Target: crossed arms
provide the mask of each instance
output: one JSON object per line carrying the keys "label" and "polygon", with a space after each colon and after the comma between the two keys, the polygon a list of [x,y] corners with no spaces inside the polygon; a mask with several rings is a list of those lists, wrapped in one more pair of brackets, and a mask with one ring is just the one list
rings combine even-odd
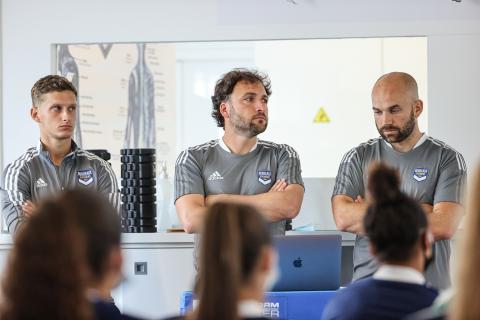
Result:
{"label": "crossed arms", "polygon": [[256,209],[269,221],[277,221],[294,218],[298,215],[303,198],[304,188],[298,184],[292,184],[288,185],[284,180],[278,180],[271,188],[268,192],[255,195],[244,195],[226,194],[210,195],[206,197],[200,194],[190,194],[184,195],[177,199],[175,204],[178,215],[186,232],[191,233],[198,232],[202,224],[207,206],[217,202],[231,202],[249,205]]}
{"label": "crossed arms", "polygon": [[[463,206],[457,203],[451,202],[439,202],[434,205],[423,203],[422,206],[427,216],[429,222],[429,226],[436,240],[450,239],[454,234],[457,229],[464,211]],[[350,196],[344,195],[335,195],[332,199],[332,207],[334,218],[336,225],[339,230],[359,234],[364,234],[363,221],[367,208],[367,203],[359,196],[354,200]]]}

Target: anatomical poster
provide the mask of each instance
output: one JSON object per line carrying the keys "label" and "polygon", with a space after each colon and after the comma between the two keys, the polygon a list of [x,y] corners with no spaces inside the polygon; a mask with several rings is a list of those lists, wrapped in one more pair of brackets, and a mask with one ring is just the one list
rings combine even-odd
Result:
{"label": "anatomical poster", "polygon": [[107,149],[112,156],[111,163],[118,177],[120,177],[120,148],[156,148],[157,162],[166,161],[170,172],[175,160],[176,112],[176,66],[175,45],[159,43],[102,44],[57,44],[57,58],[56,69],[57,73],[66,77],[75,85],[78,91],[78,108],[74,141],[84,149]]}

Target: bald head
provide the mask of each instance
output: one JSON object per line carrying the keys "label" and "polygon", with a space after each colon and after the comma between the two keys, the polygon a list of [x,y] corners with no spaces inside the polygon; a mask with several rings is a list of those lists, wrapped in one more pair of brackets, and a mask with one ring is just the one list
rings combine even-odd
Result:
{"label": "bald head", "polygon": [[418,90],[418,86],[416,81],[410,74],[402,72],[392,72],[384,75],[379,78],[376,82],[372,90],[372,99],[381,92],[388,92],[392,91],[400,92],[404,94],[409,96],[412,100],[419,100]]}
{"label": "bald head", "polygon": [[413,145],[410,145],[417,141],[421,134],[418,127],[417,120],[423,109],[423,103],[418,97],[418,89],[416,81],[411,75],[401,72],[393,72],[384,75],[377,80],[372,91],[372,108],[374,112],[375,121],[377,129],[384,140],[390,143],[399,150],[410,150]]}

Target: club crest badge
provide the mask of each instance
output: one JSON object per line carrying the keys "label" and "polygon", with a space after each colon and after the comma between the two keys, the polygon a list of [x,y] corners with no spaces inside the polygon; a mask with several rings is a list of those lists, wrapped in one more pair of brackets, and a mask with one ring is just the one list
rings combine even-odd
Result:
{"label": "club crest badge", "polygon": [[91,169],[83,169],[85,170],[81,170],[77,171],[78,182],[83,185],[86,186],[90,185],[94,180],[94,171]]}
{"label": "club crest badge", "polygon": [[426,180],[428,175],[428,169],[424,168],[415,168],[413,172],[413,177],[416,181],[421,182]]}
{"label": "club crest badge", "polygon": [[264,185],[267,185],[271,183],[272,181],[272,176],[271,171],[265,170],[259,170],[258,173],[258,181]]}

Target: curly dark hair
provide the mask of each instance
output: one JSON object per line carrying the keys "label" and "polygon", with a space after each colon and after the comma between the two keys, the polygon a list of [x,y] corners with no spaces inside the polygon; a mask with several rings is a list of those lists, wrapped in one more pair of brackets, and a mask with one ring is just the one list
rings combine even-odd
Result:
{"label": "curly dark hair", "polygon": [[224,119],[220,112],[220,105],[229,99],[231,94],[233,91],[236,84],[241,81],[245,81],[251,83],[260,83],[264,86],[267,96],[271,96],[271,81],[267,75],[256,70],[252,70],[241,68],[237,68],[223,75],[217,82],[215,87],[214,94],[211,98],[213,106],[212,115],[216,122],[218,127],[224,128]]}
{"label": "curly dark hair", "polygon": [[77,91],[73,84],[64,77],[57,75],[48,75],[39,79],[34,85],[31,90],[32,105],[37,106],[43,102],[43,96],[48,93],[53,92],[57,92],[70,91],[74,93],[77,98]]}

